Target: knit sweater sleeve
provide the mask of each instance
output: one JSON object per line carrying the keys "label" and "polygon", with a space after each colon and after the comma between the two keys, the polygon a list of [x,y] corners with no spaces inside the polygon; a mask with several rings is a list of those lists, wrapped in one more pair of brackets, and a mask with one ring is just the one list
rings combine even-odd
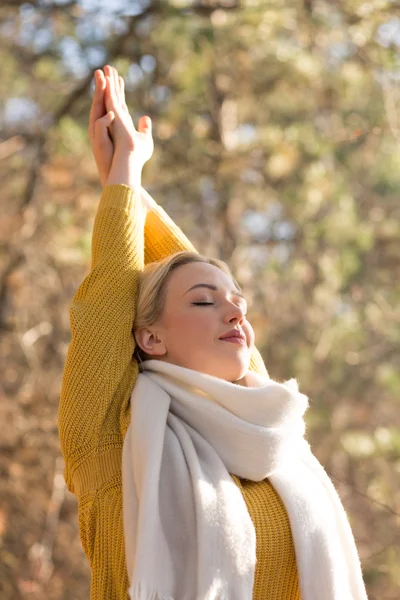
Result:
{"label": "knit sweater sleeve", "polygon": [[[149,262],[160,260],[167,256],[183,250],[198,252],[194,246],[161,206],[157,206],[147,214],[145,226],[145,265]],[[250,369],[255,371],[260,374],[268,377],[268,373],[261,355],[256,346],[252,350]]]}
{"label": "knit sweater sleeve", "polygon": [[65,462],[65,477],[69,490],[78,493],[73,482],[74,472],[84,464],[89,464],[107,450],[121,446],[129,421],[129,398],[138,373],[136,361],[132,357],[134,349],[134,338],[132,332],[138,286],[138,276],[144,265],[144,232],[145,212],[139,196],[130,187],[123,185],[110,185],[103,189],[93,225],[91,269],[75,293],[70,310],[71,339],[64,368],[58,418],[60,440]]}

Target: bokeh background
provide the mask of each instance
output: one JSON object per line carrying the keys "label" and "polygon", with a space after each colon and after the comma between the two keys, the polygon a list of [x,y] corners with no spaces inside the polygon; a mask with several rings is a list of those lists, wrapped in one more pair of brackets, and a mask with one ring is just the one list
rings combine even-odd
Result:
{"label": "bokeh background", "polygon": [[152,116],[156,151],[144,170],[143,185],[188,235],[199,251],[227,260],[246,293],[258,345],[273,379],[296,377],[311,403],[307,418],[308,437],[313,450],[335,483],[349,516],[358,545],[370,600],[397,600],[400,596],[400,201],[400,9],[398,0],[143,0],[30,2],[2,0],[0,8],[0,358],[1,362],[0,443],[0,600],[87,600],[91,576],[79,539],[76,498],[65,490],[57,429],[57,413],[63,367],[70,338],[69,306],[76,289],[89,271],[92,227],[101,190],[87,135],[94,69],[113,64],[125,78],[128,104],[135,123],[143,113]]}

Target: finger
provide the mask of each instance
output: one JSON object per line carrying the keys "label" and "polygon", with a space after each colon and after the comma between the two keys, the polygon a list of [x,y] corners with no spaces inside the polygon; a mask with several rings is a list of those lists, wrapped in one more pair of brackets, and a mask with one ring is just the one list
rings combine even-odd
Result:
{"label": "finger", "polygon": [[105,86],[105,76],[102,70],[100,69],[97,71],[98,75],[98,79],[100,83],[101,90],[104,92]]}
{"label": "finger", "polygon": [[89,118],[89,128],[92,134],[95,121],[104,116],[105,111],[104,102],[104,93],[105,83],[102,71],[100,70],[96,70],[94,75],[95,87]]}
{"label": "finger", "polygon": [[125,93],[125,85],[123,77],[119,76],[119,81],[121,93],[121,100],[122,108],[127,112],[129,112],[126,102]]}
{"label": "finger", "polygon": [[[119,99],[118,93],[119,81],[114,78],[113,74],[109,75],[111,76],[107,76],[106,101],[106,105],[107,111],[112,110],[119,116],[122,116],[123,107]],[[117,86],[115,83],[117,80]],[[129,111],[125,110],[127,111],[129,115]]]}
{"label": "finger", "polygon": [[119,102],[121,107],[125,112],[129,112],[127,108],[125,99],[124,82],[123,77],[119,75],[117,69],[113,69],[115,70],[116,77],[115,81],[118,99]]}
{"label": "finger", "polygon": [[120,97],[119,86],[118,73],[116,68],[114,66],[112,69],[113,78],[113,82],[115,90],[116,97],[118,102],[120,103],[121,102]]}
{"label": "finger", "polygon": [[119,99],[121,103],[122,105],[124,101],[123,92],[123,79],[121,76],[117,75],[117,86]]}
{"label": "finger", "polygon": [[115,101],[119,106],[121,105],[121,101],[119,93],[119,89],[118,72],[116,68],[112,66],[112,81]]}
{"label": "finger", "polygon": [[105,76],[111,76],[112,72],[112,67],[110,65],[106,65],[104,68],[104,72]]}
{"label": "finger", "polygon": [[111,110],[117,109],[118,105],[118,101],[116,97],[116,94],[114,86],[114,80],[112,75],[106,75],[106,84],[105,101],[107,112]]}
{"label": "finger", "polygon": [[110,139],[108,135],[108,129],[111,125],[115,117],[114,111],[109,111],[105,116],[97,120],[95,124],[95,132],[96,142],[100,143],[105,142],[109,143]]}
{"label": "finger", "polygon": [[[110,96],[110,92],[112,91],[112,86],[110,86],[110,82],[112,79],[113,75],[112,71],[112,67],[109,65],[104,66],[104,71],[106,83],[106,96],[108,91],[108,96]],[[110,110],[110,106],[106,106],[108,112]]]}
{"label": "finger", "polygon": [[104,123],[104,126],[108,128],[112,123],[115,118],[115,114],[113,111],[109,111],[102,119]]}
{"label": "finger", "polygon": [[148,116],[141,116],[139,120],[138,127],[138,131],[144,133],[152,133],[152,122],[150,117]]}
{"label": "finger", "polygon": [[118,100],[122,107],[123,103],[123,93],[121,85],[121,78],[118,74],[118,72],[115,68],[115,76],[116,74],[115,80],[115,84],[117,92]]}

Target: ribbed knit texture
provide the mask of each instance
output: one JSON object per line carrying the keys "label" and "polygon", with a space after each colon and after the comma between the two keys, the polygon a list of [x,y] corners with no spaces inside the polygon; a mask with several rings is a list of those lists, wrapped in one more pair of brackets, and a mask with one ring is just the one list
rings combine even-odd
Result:
{"label": "ribbed knit texture", "polygon": [[289,600],[300,599],[300,593],[293,540],[288,516],[282,501],[269,481],[255,482],[241,479],[233,475],[234,480],[241,490],[256,531],[257,544],[256,549],[257,567],[256,565],[253,593],[253,600]]}
{"label": "ribbed knit texture", "polygon": [[[139,197],[126,185],[113,185],[104,187],[93,226],[91,271],[78,288],[70,309],[71,339],[63,374],[58,423],[61,445],[65,461],[65,477],[68,489],[78,497],[79,525],[81,540],[92,570],[90,600],[127,600],[128,581],[125,560],[122,509],[121,456],[124,436],[130,421],[129,399],[138,373],[138,366],[132,356],[135,346],[132,329],[136,305],[139,273],[146,264],[182,250],[197,251],[160,206],[145,215]],[[298,579],[293,543],[287,514],[282,502],[269,481],[255,483],[233,478],[242,492],[256,530],[257,542],[257,561],[253,600],[299,600]],[[250,368],[261,374],[267,374],[261,355],[254,348]]]}

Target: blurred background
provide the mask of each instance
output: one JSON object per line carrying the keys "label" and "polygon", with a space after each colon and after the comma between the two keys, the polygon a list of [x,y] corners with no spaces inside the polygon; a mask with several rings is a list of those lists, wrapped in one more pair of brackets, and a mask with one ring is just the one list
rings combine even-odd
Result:
{"label": "blurred background", "polygon": [[360,553],[370,600],[396,600],[400,594],[400,109],[400,8],[397,0],[122,0],[42,1],[1,0],[0,13],[0,362],[1,399],[0,404],[0,600],[87,600],[91,575],[79,539],[76,498],[65,490],[57,429],[57,412],[63,367],[70,339],[69,308],[74,292],[89,271],[92,227],[101,190],[87,135],[94,71],[108,63],[117,67],[125,79],[128,105],[136,125],[141,114],[152,116],[156,151],[144,170],[143,185],[187,234],[199,251],[226,260],[244,289],[257,342],[273,379],[296,377],[311,406],[307,415],[308,438],[313,450],[333,480],[349,516]]}

